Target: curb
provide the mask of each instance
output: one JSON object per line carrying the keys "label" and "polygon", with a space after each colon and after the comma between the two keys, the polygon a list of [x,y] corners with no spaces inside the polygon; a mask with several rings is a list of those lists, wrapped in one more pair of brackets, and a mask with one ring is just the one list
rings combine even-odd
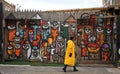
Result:
{"label": "curb", "polygon": [[12,65],[0,64],[0,66],[14,66],[23,67],[27,67],[28,66],[29,67],[31,65]]}

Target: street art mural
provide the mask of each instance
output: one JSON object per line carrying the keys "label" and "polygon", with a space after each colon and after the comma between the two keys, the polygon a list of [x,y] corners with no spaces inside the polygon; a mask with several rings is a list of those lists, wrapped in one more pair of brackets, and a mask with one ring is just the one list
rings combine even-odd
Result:
{"label": "street art mural", "polygon": [[74,22],[71,23],[64,21],[64,23],[60,23],[59,21],[52,21],[43,20],[38,14],[39,19],[36,18],[27,20],[28,19],[22,20],[18,20],[12,21],[6,20],[7,24],[7,39],[6,39],[8,44],[6,46],[7,49],[6,50],[8,57],[8,59],[14,59],[33,60],[38,60],[44,62],[62,63],[64,60],[64,56],[66,48],[66,41],[70,38],[68,37],[72,36],[76,38],[76,44],[79,48],[79,52],[78,53],[80,54],[78,58],[81,60],[77,62],[83,61],[96,60],[106,61],[110,61],[114,58],[112,56],[113,48],[112,50],[113,44],[112,45],[113,39],[113,19],[109,18],[99,18],[107,15],[101,12],[99,13],[91,14],[87,13],[83,13],[80,17],[80,23]]}
{"label": "street art mural", "polygon": [[[112,19],[108,18],[110,19],[106,18],[103,18],[104,14],[100,12],[100,13],[88,15],[90,14],[86,13],[85,13],[81,15],[81,20],[82,20],[80,24],[78,24],[77,29],[77,39],[78,43],[77,41],[78,46],[80,46],[81,52],[81,58],[85,60],[101,60],[106,61],[110,60],[108,61],[112,60],[112,56],[111,56],[113,51],[112,46],[113,45],[112,42],[113,38],[112,34],[113,28],[112,30],[113,23],[109,21],[111,20],[112,22]],[[102,18],[100,18],[101,16]]]}

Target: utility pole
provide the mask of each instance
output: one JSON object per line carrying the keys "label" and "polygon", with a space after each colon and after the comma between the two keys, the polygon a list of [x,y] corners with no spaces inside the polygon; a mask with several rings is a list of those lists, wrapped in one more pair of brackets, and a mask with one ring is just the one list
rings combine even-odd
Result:
{"label": "utility pole", "polygon": [[16,10],[19,11],[20,11],[21,6],[18,4],[16,6]]}

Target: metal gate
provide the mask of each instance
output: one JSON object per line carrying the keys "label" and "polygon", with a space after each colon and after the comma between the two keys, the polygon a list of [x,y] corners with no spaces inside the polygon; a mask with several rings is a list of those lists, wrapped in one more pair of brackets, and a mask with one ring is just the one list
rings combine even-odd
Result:
{"label": "metal gate", "polygon": [[114,43],[114,34],[113,27],[114,21],[114,17],[108,17],[103,13],[95,14],[91,14],[93,15],[86,13],[85,13],[81,15],[80,19],[79,23],[80,22],[77,27],[77,46],[80,48],[76,49],[81,53],[77,56],[79,58],[78,61],[79,59],[78,63],[112,63],[114,58],[114,47],[113,49]]}

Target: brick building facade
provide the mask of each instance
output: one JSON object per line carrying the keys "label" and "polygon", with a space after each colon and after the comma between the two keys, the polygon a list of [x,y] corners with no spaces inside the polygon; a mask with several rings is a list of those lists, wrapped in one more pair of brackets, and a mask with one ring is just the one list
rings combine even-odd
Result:
{"label": "brick building facade", "polygon": [[109,6],[107,7],[112,6],[120,6],[120,0],[103,0],[103,6]]}

